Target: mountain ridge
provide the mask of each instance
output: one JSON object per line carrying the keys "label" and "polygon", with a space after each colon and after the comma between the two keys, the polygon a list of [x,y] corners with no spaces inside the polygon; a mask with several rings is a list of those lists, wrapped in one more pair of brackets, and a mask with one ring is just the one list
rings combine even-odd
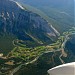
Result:
{"label": "mountain ridge", "polygon": [[[16,35],[21,39],[23,38],[23,40],[30,38],[33,39],[31,37],[26,34],[27,33],[31,35],[35,38],[41,41],[43,38],[43,41],[46,41],[48,38],[48,42],[49,41],[51,37],[55,37],[59,35],[57,33],[58,31],[55,32],[55,29],[50,26],[46,20],[45,20],[37,14],[33,13],[29,11],[25,10],[24,9],[19,3],[11,0],[4,0],[4,1],[6,4],[2,3],[3,1],[3,0],[0,0],[1,7],[0,10],[1,11],[3,12],[0,12],[0,20],[1,18],[0,26],[1,28],[0,33],[4,33],[2,32],[10,34],[11,33],[12,33]],[[40,30],[40,34],[39,32]],[[25,38],[26,37],[28,38]]]}
{"label": "mountain ridge", "polygon": [[[62,1],[58,0],[42,0],[44,1],[40,0],[42,1],[34,0],[14,0],[17,1],[22,4],[23,4],[24,7],[24,5],[27,6],[24,4],[28,4],[27,5],[35,7],[35,8],[40,10],[46,14],[49,18],[48,18],[50,23],[62,34],[63,32],[70,29],[72,25],[73,27],[75,25],[74,22],[74,9],[75,5],[74,7],[74,1],[72,0],[67,0],[69,1],[65,0],[60,0]],[[40,11],[37,12],[40,13]],[[28,6],[27,8],[29,9]],[[33,12],[33,9],[32,10]]]}

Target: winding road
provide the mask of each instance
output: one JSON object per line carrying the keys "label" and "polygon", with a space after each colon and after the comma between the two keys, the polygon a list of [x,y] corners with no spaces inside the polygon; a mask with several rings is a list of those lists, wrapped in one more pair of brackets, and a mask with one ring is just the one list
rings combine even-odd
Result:
{"label": "winding road", "polygon": [[47,51],[43,53],[39,56],[35,58],[35,59],[31,61],[20,65],[13,70],[9,75],[13,75],[19,70],[20,70],[23,65],[27,65],[31,63],[35,63],[33,62],[37,61],[37,59],[45,53],[53,52],[62,51],[62,53],[59,57],[60,60],[63,65],[65,63],[62,58],[62,56],[65,57],[67,57],[67,55],[64,50],[65,46],[66,43],[69,38],[69,35],[67,35],[63,38],[65,38],[64,42],[62,44],[60,49],[52,51]]}

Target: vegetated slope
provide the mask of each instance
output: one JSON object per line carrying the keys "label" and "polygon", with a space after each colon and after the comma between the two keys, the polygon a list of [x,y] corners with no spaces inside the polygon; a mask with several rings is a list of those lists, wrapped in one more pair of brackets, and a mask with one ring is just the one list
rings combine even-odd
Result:
{"label": "vegetated slope", "polygon": [[60,0],[62,1],[58,0],[40,0],[42,1],[34,0],[15,0],[18,1],[23,4],[27,4],[41,10],[42,11],[50,18],[49,20],[50,22],[58,31],[63,32],[71,28],[71,26],[75,26],[74,23],[74,1],[72,0],[67,0],[69,1],[65,0]]}
{"label": "vegetated slope", "polygon": [[53,26],[48,23],[47,21],[37,14],[26,10],[20,5],[16,2],[11,1],[7,0],[0,0],[0,35],[9,34],[9,35],[13,34],[13,36],[14,36],[21,40],[32,41],[33,41],[40,44],[46,43],[50,43],[54,40],[50,37],[52,37],[56,38],[59,34],[58,31],[55,30]]}
{"label": "vegetated slope", "polygon": [[70,51],[71,53],[69,54],[74,55],[75,55],[75,34],[73,34],[69,37],[71,38],[66,42],[66,47],[65,45],[66,50]]}
{"label": "vegetated slope", "polygon": [[0,53],[4,53],[2,54],[7,55],[14,47],[13,43],[12,42],[12,41],[17,38],[13,37],[13,35],[8,36],[10,35],[3,35],[5,36],[0,36]]}
{"label": "vegetated slope", "polygon": [[[28,65],[27,66],[23,66],[23,69],[21,69],[14,74],[17,75],[22,75],[20,74],[24,75],[24,74],[28,75],[32,74],[33,75],[47,75],[47,70],[59,65],[66,63],[75,62],[75,50],[74,52],[75,48],[75,42],[72,41],[75,41],[75,28],[72,29],[66,32],[64,32],[63,36],[59,37],[58,41],[55,43],[49,46],[48,44],[48,47],[46,45],[46,50],[48,48],[50,50],[52,51],[50,51],[47,50],[47,52],[46,52],[40,56],[36,62]],[[67,56],[64,56],[63,52],[60,50],[63,50],[67,53]],[[61,46],[64,46],[63,49],[62,48]],[[53,49],[53,51],[52,48],[53,47],[56,47],[54,48]],[[67,39],[66,37],[67,35]],[[68,38],[69,36],[69,40]]]}
{"label": "vegetated slope", "polygon": [[[56,0],[55,2],[54,0],[41,0],[41,1],[38,1],[38,0],[15,0],[15,1],[18,1],[22,3],[25,3],[35,7],[34,6],[38,8],[48,7],[48,6],[53,8],[56,8],[61,10],[64,10],[72,15],[74,15],[74,14],[71,14],[75,12],[71,12],[74,11],[74,0],[68,0],[68,1],[67,0],[62,0],[60,1],[60,0]],[[71,11],[71,10],[73,10]],[[38,4],[38,5],[37,5]],[[73,8],[72,7],[73,7]],[[61,9],[62,8],[62,9]],[[72,8],[72,9],[71,8]],[[67,9],[67,10],[66,10]],[[70,10],[71,9],[71,10]]]}

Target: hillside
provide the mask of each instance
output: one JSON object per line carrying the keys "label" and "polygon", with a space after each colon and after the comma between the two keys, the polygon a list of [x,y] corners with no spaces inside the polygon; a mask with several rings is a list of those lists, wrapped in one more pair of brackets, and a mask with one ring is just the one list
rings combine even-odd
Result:
{"label": "hillside", "polygon": [[[46,44],[54,42],[52,41],[56,39],[54,38],[58,38],[56,37],[59,36],[59,32],[56,30],[55,29],[52,25],[50,25],[47,21],[37,14],[30,11],[25,10],[25,9],[16,2],[16,3],[12,1],[4,0],[0,0],[0,7],[1,5],[0,10],[0,35],[4,36],[4,34],[12,36],[10,35],[12,35],[18,39],[20,40],[29,41],[33,42],[37,44],[42,44],[46,43]],[[5,1],[6,3],[6,4],[4,3]],[[52,39],[53,37],[54,39]]]}
{"label": "hillside", "polygon": [[[67,63],[74,62],[75,62],[75,45],[74,47],[75,43],[75,42],[73,42],[75,39],[75,27],[74,29],[70,29],[69,31],[63,33],[63,36],[60,36],[57,42],[52,44],[53,45],[50,45],[46,46],[47,51],[40,56],[36,62],[32,63],[31,63],[28,65],[23,66],[22,69],[20,69],[17,73],[16,71],[15,75],[22,75],[20,74],[24,75],[24,74],[28,75],[32,74],[33,75],[47,75],[47,70],[48,70],[56,66]],[[64,50],[66,53],[66,54],[62,51]],[[67,57],[66,55],[67,53]],[[66,37],[67,36],[69,37]]]}
{"label": "hillside", "polygon": [[[18,1],[23,5],[27,4],[28,5],[35,7],[35,8],[40,10],[46,14],[49,18],[48,20],[58,31],[62,33],[62,32],[66,31],[72,27],[70,26],[75,26],[74,21],[74,1],[72,0],[67,0],[69,1],[65,0],[60,0],[62,1],[58,0],[40,0],[42,1],[36,0],[15,0]],[[38,13],[39,14],[40,14],[39,10]],[[34,11],[33,8],[32,11]]]}

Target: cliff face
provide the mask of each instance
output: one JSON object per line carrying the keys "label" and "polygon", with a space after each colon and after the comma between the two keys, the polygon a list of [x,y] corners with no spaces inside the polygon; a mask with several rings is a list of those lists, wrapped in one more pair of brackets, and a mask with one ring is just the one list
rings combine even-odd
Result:
{"label": "cliff face", "polygon": [[44,42],[50,41],[51,43],[51,37],[55,37],[59,35],[58,34],[56,30],[51,26],[50,26],[46,20],[45,20],[40,16],[32,12],[25,10],[24,9],[21,5],[16,2],[11,1],[13,0],[8,1],[10,0],[0,0],[0,34],[5,33],[12,34],[16,35],[19,39],[28,40],[33,40],[31,39],[35,38],[39,40],[42,40],[43,42],[46,41]]}

